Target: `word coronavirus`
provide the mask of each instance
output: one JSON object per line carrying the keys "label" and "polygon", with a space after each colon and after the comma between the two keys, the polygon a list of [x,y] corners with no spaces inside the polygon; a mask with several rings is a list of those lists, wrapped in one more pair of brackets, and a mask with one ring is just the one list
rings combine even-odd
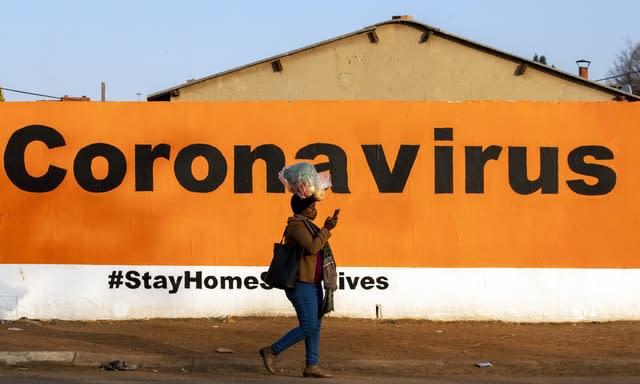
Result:
{"label": "word coronavirus", "polygon": [[[51,149],[66,146],[65,138],[57,129],[43,125],[30,125],[15,131],[8,140],[4,154],[4,166],[7,177],[19,189],[30,192],[43,193],[55,190],[67,176],[68,168],[72,168],[75,180],[82,189],[94,193],[108,192],[121,186],[131,162],[119,148],[107,143],[90,143],[75,153],[73,164],[61,165],[50,164],[43,175],[31,175],[27,168],[26,147],[32,143],[39,142]],[[228,161],[219,149],[206,143],[190,144],[176,151],[168,143],[148,144],[134,144],[135,191],[154,191],[154,161],[173,161],[173,173],[178,183],[188,191],[198,193],[213,192],[227,180]],[[604,195],[612,191],[616,184],[617,175],[614,169],[600,162],[614,159],[614,154],[608,147],[597,145],[584,145],[570,150],[564,164],[579,177],[565,181],[568,188],[578,195]],[[559,190],[559,147],[539,147],[540,168],[536,179],[529,179],[527,165],[528,147],[507,146],[508,184],[515,193],[525,195],[537,192],[544,194],[557,194]],[[235,193],[253,193],[253,165],[259,159],[266,163],[266,189],[268,193],[285,193],[284,187],[278,178],[278,173],[285,165],[285,152],[275,144],[263,144],[253,148],[249,145],[235,145],[233,156],[233,184]],[[400,144],[394,165],[390,167],[382,144],[362,144],[361,149],[379,193],[402,193],[410,176],[421,146],[417,144]],[[298,149],[296,159],[313,159],[321,155],[328,157],[328,162],[315,165],[318,171],[330,170],[333,193],[350,193],[346,152],[338,145],[326,143],[313,143]],[[433,164],[434,194],[454,194],[454,150],[453,141],[453,128],[434,128]],[[464,161],[465,193],[471,194],[484,193],[485,179],[485,166],[492,161],[500,161],[504,147],[496,144],[484,146],[464,146]],[[109,166],[105,177],[96,177],[92,170],[92,162],[97,158],[104,158]],[[193,162],[199,158],[204,159],[209,167],[205,177],[196,177],[192,169]]]}

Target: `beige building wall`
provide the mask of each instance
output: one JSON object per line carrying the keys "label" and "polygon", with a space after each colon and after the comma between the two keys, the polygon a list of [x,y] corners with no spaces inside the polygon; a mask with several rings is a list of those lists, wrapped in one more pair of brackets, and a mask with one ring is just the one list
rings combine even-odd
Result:
{"label": "beige building wall", "polygon": [[370,100],[494,100],[599,101],[612,100],[615,95],[598,88],[548,72],[530,65],[522,75],[516,75],[516,71],[521,62],[468,44],[462,44],[446,35],[433,34],[425,43],[420,43],[424,31],[409,24],[391,23],[378,26],[375,31],[379,41],[371,43],[366,33],[357,34],[281,57],[282,71],[275,73],[269,61],[181,87],[177,96],[172,96],[171,101],[312,100]]}

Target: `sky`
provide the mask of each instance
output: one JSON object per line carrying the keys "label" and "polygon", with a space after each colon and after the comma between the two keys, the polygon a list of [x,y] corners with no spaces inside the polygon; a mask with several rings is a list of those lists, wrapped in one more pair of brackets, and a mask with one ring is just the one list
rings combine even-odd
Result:
{"label": "sky", "polygon": [[[394,15],[411,15],[414,20],[467,39],[528,59],[536,54],[545,56],[549,65],[566,72],[577,74],[576,59],[591,60],[590,79],[597,80],[608,76],[619,53],[640,40],[640,0],[538,0],[534,1],[488,0],[390,0],[256,1],[177,0],[0,0],[0,87],[54,96],[87,96],[100,101],[101,81],[106,83],[107,101],[144,101],[147,95],[184,83],[187,79],[197,79],[355,31],[367,26],[390,19]],[[47,99],[4,90],[5,101],[25,101]]]}

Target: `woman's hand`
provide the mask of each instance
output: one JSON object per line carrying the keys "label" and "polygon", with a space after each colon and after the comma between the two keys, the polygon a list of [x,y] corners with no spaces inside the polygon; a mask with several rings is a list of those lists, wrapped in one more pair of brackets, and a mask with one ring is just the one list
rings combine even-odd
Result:
{"label": "woman's hand", "polygon": [[337,224],[338,219],[336,217],[330,216],[326,218],[324,225],[324,227],[328,229],[328,230],[332,230]]}

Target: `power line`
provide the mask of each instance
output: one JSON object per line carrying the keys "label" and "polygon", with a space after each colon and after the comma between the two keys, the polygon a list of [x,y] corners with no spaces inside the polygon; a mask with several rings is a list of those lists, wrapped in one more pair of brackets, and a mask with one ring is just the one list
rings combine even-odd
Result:
{"label": "power line", "polygon": [[31,95],[43,97],[62,100],[62,97],[53,96],[42,94],[24,91],[18,90],[2,87],[0,87],[0,89],[12,92]]}
{"label": "power line", "polygon": [[626,73],[625,73],[609,77],[596,80],[595,80],[596,82],[608,80],[612,79],[629,75],[636,74],[640,73],[640,71],[634,71]]}

